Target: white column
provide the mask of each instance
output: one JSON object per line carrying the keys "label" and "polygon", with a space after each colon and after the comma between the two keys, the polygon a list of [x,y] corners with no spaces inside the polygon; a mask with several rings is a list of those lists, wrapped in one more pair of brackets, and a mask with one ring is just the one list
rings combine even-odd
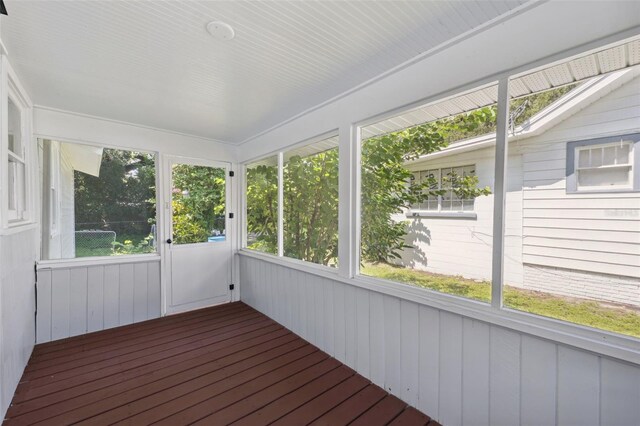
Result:
{"label": "white column", "polygon": [[284,180],[283,176],[284,160],[284,155],[281,151],[278,154],[278,216],[277,241],[278,249],[277,254],[281,257],[283,256],[284,248],[284,243],[283,228],[284,220],[283,216],[284,208],[283,210],[284,197],[283,186]]}
{"label": "white column", "polygon": [[357,245],[354,236],[355,225],[353,213],[356,205],[357,198],[355,194],[355,179],[357,167],[354,160],[355,147],[357,143],[353,138],[350,124],[340,125],[339,132],[339,209],[338,226],[339,230],[338,237],[338,272],[340,276],[347,278],[354,277],[354,267],[357,267],[355,252]]}
{"label": "white column", "polygon": [[498,82],[497,128],[496,133],[495,162],[494,205],[493,222],[493,244],[491,305],[496,308],[501,308],[503,302],[502,298],[504,277],[504,246],[506,190],[508,145],[509,91],[509,79],[505,77]]}

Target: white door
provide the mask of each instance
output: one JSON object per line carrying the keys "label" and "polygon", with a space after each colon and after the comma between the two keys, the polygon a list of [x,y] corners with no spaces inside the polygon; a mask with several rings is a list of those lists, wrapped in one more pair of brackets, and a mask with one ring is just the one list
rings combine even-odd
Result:
{"label": "white door", "polygon": [[231,293],[229,287],[231,282],[232,254],[230,237],[226,231],[230,229],[228,207],[230,203],[229,163],[180,158],[170,158],[168,164],[170,181],[168,187],[170,192],[167,196],[169,213],[167,222],[170,226],[165,235],[169,236],[165,241],[165,259],[167,264],[166,297],[167,313],[175,313],[230,301]]}

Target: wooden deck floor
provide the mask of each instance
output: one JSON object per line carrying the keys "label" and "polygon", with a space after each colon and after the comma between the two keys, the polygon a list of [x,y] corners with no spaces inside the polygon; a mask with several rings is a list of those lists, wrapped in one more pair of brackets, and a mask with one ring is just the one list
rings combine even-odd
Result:
{"label": "wooden deck floor", "polygon": [[135,425],[155,423],[170,425],[188,424],[289,425],[315,424],[336,425],[346,424],[363,425],[435,425],[428,417],[399,400],[264,315],[242,303],[233,303],[94,333],[36,346],[3,424],[10,425],[42,423],[56,425],[78,423],[97,425],[120,423]]}

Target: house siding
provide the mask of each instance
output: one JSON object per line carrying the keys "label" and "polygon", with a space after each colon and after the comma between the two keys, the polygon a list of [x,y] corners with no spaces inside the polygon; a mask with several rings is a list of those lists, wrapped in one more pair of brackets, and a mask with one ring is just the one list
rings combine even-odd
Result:
{"label": "house siding", "polygon": [[[474,206],[475,219],[431,217],[407,218],[403,215],[396,216],[394,220],[407,220],[409,224],[409,232],[404,242],[414,248],[404,250],[398,263],[417,269],[439,274],[461,276],[465,278],[480,280],[491,280],[493,230],[493,212],[494,196],[490,195],[476,198]],[[508,182],[506,204],[505,247],[505,280],[509,285],[522,286],[523,280],[522,255],[522,171],[521,155],[515,151],[508,159]],[[475,164],[480,188],[487,186],[494,190],[494,148],[484,149],[412,165],[412,170],[421,170]]]}
{"label": "house siding", "polygon": [[640,306],[640,193],[581,193],[567,194],[566,189],[566,150],[567,142],[600,137],[633,133],[640,131],[640,77],[610,93],[563,122],[541,135],[519,143],[523,153],[523,237],[524,288],[583,298],[591,298]]}
{"label": "house siding", "polygon": [[[508,285],[580,298],[591,298],[640,306],[640,193],[566,193],[566,146],[569,141],[640,132],[640,76],[604,96],[541,135],[509,143],[506,209],[505,249],[505,281]],[[493,195],[476,198],[475,207],[477,219],[411,218],[406,243],[414,247],[403,251],[400,263],[420,270],[481,280],[491,280]],[[489,186],[493,190],[494,172],[493,147],[425,161],[410,166],[415,170],[475,164],[480,186]],[[399,214],[395,219],[403,220]]]}

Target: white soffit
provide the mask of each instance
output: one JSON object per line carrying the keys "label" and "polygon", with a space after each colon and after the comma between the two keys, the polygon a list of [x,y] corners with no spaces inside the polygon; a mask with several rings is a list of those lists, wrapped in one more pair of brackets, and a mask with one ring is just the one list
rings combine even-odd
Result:
{"label": "white soffit", "polygon": [[[512,98],[516,98],[562,86],[625,68],[640,64],[640,38],[631,41],[536,71],[513,79],[510,83],[510,94]],[[362,139],[378,136],[477,109],[497,103],[497,84],[416,108],[391,118],[361,128]]]}
{"label": "white soffit", "polygon": [[[2,17],[2,37],[8,50],[10,60],[37,105],[129,122],[237,143],[371,79],[423,53],[530,3],[526,0],[490,1],[233,1],[27,1],[5,0],[9,15]],[[236,33],[233,40],[223,41],[212,38],[206,30],[207,24],[213,20],[228,23]]]}

